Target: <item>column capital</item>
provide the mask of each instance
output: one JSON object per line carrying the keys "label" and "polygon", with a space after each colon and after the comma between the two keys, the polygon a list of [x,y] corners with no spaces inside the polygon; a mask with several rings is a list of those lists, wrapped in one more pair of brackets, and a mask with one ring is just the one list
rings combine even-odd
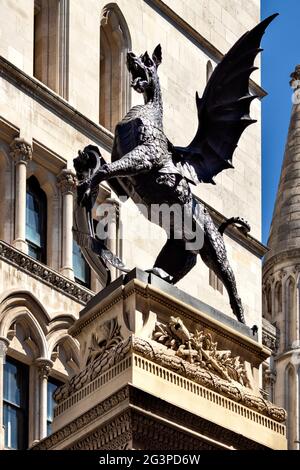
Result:
{"label": "column capital", "polygon": [[265,372],[265,380],[267,385],[271,385],[272,386],[276,381],[276,379],[277,375],[275,370],[267,369]]}
{"label": "column capital", "polygon": [[31,144],[30,144],[22,138],[18,137],[16,137],[11,143],[10,145],[11,151],[10,153],[16,163],[20,163],[21,162],[27,165],[28,161],[32,160],[32,148]]}
{"label": "column capital", "polygon": [[75,192],[76,188],[76,176],[72,169],[63,169],[57,177],[57,184],[63,194],[72,194]]}
{"label": "column capital", "polygon": [[1,336],[0,339],[0,359],[4,357],[5,356],[10,343],[9,339],[6,338]]}
{"label": "column capital", "polygon": [[37,360],[36,358],[35,364],[38,370],[39,376],[44,379],[47,379],[50,373],[53,366],[53,362],[51,360],[44,358],[38,358]]}

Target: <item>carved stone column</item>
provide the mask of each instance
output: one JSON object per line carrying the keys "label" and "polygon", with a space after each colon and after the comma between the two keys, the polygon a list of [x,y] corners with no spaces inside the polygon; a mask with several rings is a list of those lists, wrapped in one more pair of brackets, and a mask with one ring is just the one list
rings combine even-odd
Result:
{"label": "carved stone column", "polygon": [[32,158],[32,146],[22,138],[15,138],[10,145],[11,149],[11,154],[15,161],[16,167],[15,190],[15,235],[13,245],[17,248],[26,253],[28,249],[26,241],[26,194],[27,164]]}
{"label": "carved stone column", "polygon": [[47,387],[48,377],[51,370],[53,366],[53,362],[50,360],[44,358],[40,358],[36,360],[36,366],[38,370],[39,380],[39,408],[38,412],[39,416],[39,439],[42,439],[47,436]]}
{"label": "carved stone column", "polygon": [[74,279],[73,264],[73,234],[72,230],[73,224],[73,199],[76,188],[76,178],[74,172],[69,169],[64,169],[58,176],[58,185],[61,191],[63,200],[63,216],[62,239],[62,244],[61,273],[72,280]]}
{"label": "carved stone column", "polygon": [[8,339],[4,337],[0,337],[0,450],[4,448],[4,436],[3,415],[3,390],[4,370],[4,366],[6,353],[9,345],[9,341]]}
{"label": "carved stone column", "polygon": [[269,400],[274,403],[274,386],[276,381],[276,377],[277,375],[275,370],[271,369],[267,369],[265,372],[265,376],[264,378],[267,390]]}

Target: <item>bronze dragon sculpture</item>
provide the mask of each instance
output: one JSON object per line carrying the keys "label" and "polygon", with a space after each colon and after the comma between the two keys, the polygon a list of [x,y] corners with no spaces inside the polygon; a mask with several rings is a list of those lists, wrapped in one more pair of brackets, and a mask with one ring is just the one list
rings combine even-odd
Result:
{"label": "bronze dragon sculpture", "polygon": [[[238,293],[234,274],[229,264],[222,234],[230,223],[240,224],[246,231],[250,230],[248,224],[240,218],[231,218],[217,229],[208,211],[192,194],[189,184],[214,183],[213,177],[225,169],[232,168],[232,157],[243,131],[254,122],[249,115],[251,102],[257,97],[249,92],[249,78],[254,69],[255,56],[261,51],[260,43],[266,28],[277,15],[275,14],[263,21],[240,38],[219,63],[212,74],[201,98],[196,93],[196,100],[199,124],[195,137],[187,148],[175,147],[168,139],[163,130],[163,104],[159,79],[157,71],[162,59],[161,46],[157,46],[150,58],[148,53],[138,56],[131,52],[127,53],[127,66],[132,78],[132,89],[144,95],[144,105],[134,106],[116,127],[111,158],[111,163],[105,163],[97,147],[90,144],[73,160],[78,179],[77,204],[75,212],[74,233],[89,264],[96,270],[104,284],[110,283],[108,263],[123,271],[127,271],[121,260],[106,247],[104,241],[98,238],[94,231],[91,211],[96,199],[100,183],[107,180],[115,192],[120,196],[131,197],[135,203],[142,203],[149,209],[154,204],[174,205],[182,210],[182,214],[192,223],[187,231],[174,222],[168,228],[158,221],[167,231],[168,239],[157,258],[152,272],[174,284],[184,277],[195,265],[198,253],[206,264],[220,278],[227,290],[233,312],[240,322],[245,322],[243,307]],[[197,231],[203,235],[201,246],[194,248],[188,245]]]}

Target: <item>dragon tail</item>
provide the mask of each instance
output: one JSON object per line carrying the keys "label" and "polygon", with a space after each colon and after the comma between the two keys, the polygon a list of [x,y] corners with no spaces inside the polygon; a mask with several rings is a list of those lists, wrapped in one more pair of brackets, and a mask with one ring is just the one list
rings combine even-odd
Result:
{"label": "dragon tail", "polygon": [[245,234],[249,233],[250,231],[250,226],[247,221],[240,217],[232,217],[227,220],[220,225],[218,230],[221,235],[223,235],[228,226],[233,225],[237,225],[240,230]]}

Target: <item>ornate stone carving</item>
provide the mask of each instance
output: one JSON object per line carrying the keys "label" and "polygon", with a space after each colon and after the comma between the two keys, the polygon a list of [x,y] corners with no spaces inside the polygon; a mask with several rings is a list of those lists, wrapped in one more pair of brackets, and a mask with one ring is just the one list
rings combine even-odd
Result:
{"label": "ornate stone carving", "polygon": [[267,386],[271,386],[271,387],[275,384],[276,380],[277,374],[275,370],[267,369],[266,369],[264,373],[264,377],[265,383]]}
{"label": "ornate stone carving", "polygon": [[294,90],[296,90],[300,88],[300,65],[296,65],[294,73],[293,71],[290,76],[291,76],[290,85]]}
{"label": "ornate stone carving", "polygon": [[63,169],[59,175],[57,177],[57,182],[58,186],[63,194],[71,193],[72,194],[75,192],[76,188],[76,176],[74,172],[70,169]]}
{"label": "ornate stone carving", "polygon": [[16,163],[21,162],[25,163],[26,165],[32,158],[32,146],[22,138],[18,137],[16,137],[11,143],[10,145],[11,151],[10,153]]}
{"label": "ornate stone carving", "polygon": [[45,358],[37,358],[35,362],[36,367],[37,367],[40,378],[45,379],[47,379],[50,373],[53,366],[53,362],[52,361]]}
{"label": "ornate stone carving", "polygon": [[[87,365],[84,370],[77,375],[71,378],[70,382],[62,386],[55,392],[54,397],[57,403],[61,403],[103,373],[124,359],[128,354],[131,351],[155,363],[205,387],[266,415],[275,420],[282,422],[286,419],[286,414],[285,410],[278,408],[255,393],[249,388],[234,380],[229,375],[224,378],[219,374],[214,367],[208,368],[209,361],[205,361],[193,363],[186,360],[186,355],[180,356],[176,355],[176,351],[157,341],[146,340],[135,336],[132,336],[112,347]],[[186,334],[185,330],[182,335]]]}
{"label": "ornate stone carving", "polygon": [[132,339],[130,336],[127,340],[119,342],[115,345],[111,345],[109,349],[105,349],[97,358],[92,361],[77,375],[71,378],[70,382],[64,385],[57,390],[54,395],[54,398],[57,403],[61,402],[93,380],[102,373],[106,371],[126,357],[132,345]]}
{"label": "ornate stone carving", "polygon": [[112,348],[121,342],[123,338],[120,332],[120,327],[115,317],[99,326],[96,332],[92,333],[88,349],[88,355],[86,363],[88,364],[98,358],[102,358],[105,352],[109,351]]}
{"label": "ornate stone carving", "polygon": [[84,288],[80,287],[74,282],[66,278],[57,272],[30,257],[2,241],[0,241],[0,259],[8,262],[17,268],[27,273],[40,280],[46,284],[78,302],[84,305],[92,298],[92,294],[88,292]]}
{"label": "ornate stone carving", "polygon": [[0,364],[5,357],[10,342],[9,339],[8,339],[4,337],[0,337]]}
{"label": "ornate stone carving", "polygon": [[79,430],[84,426],[93,422],[113,408],[117,406],[128,398],[129,394],[128,387],[124,387],[111,396],[100,403],[96,406],[72,421],[68,424],[58,431],[52,434],[44,441],[40,443],[33,447],[33,450],[48,450],[56,444],[63,441],[72,435]]}
{"label": "ornate stone carving", "polygon": [[67,448],[69,450],[116,450],[125,446],[132,438],[131,413],[130,411],[125,411],[109,422],[104,424],[103,426],[79,441]]}
{"label": "ornate stone carving", "polygon": [[222,378],[217,375],[214,369],[203,368],[201,364],[193,364],[188,362],[184,359],[176,355],[173,350],[163,345],[161,346],[154,342],[150,342],[138,337],[134,337],[133,342],[133,351],[144,357],[197,383],[205,387],[215,391],[256,411],[266,415],[275,420],[282,422],[286,420],[286,413],[284,409],[278,408],[272,404],[239,383],[235,381]]}
{"label": "ornate stone carving", "polygon": [[262,340],[263,345],[267,347],[273,351],[275,354],[278,350],[279,344],[279,332],[276,327],[264,318],[263,317]]}
{"label": "ornate stone carving", "polygon": [[189,332],[180,318],[171,317],[169,322],[166,326],[161,323],[157,323],[153,335],[153,339],[175,351],[175,355],[181,357],[192,364],[198,365],[206,369],[211,370],[224,379],[229,381],[234,380],[245,386],[249,386],[249,380],[244,366],[244,362],[238,357],[232,357],[230,350],[218,350],[218,343],[213,341],[211,334],[196,330],[194,333]]}

